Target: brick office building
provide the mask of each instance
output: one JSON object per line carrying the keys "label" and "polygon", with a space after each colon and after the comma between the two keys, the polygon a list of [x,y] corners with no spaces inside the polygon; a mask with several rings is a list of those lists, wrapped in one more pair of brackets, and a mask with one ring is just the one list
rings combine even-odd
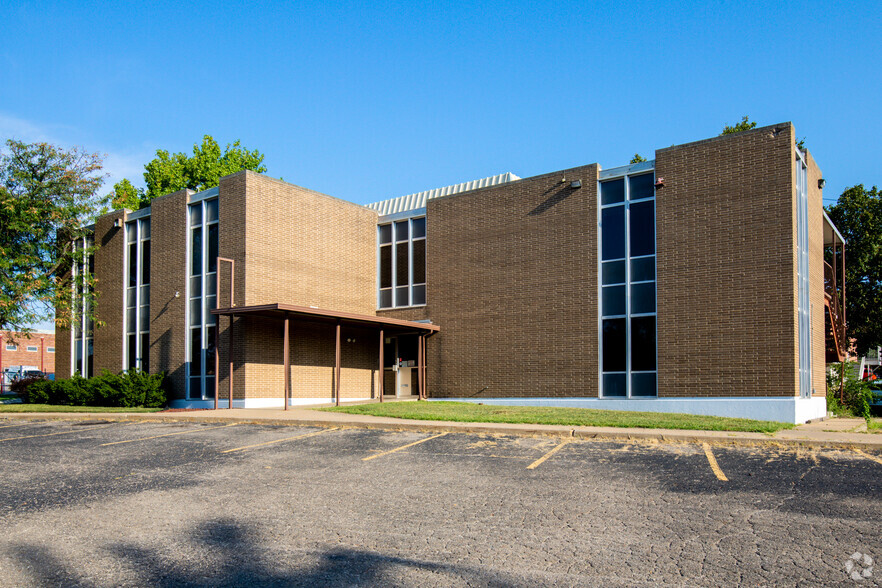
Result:
{"label": "brick office building", "polygon": [[360,206],[248,171],[222,178],[219,187],[199,193],[182,191],[153,200],[151,207],[136,212],[116,211],[97,219],[94,238],[101,244],[93,262],[100,289],[98,316],[107,326],[60,334],[59,363],[80,371],[136,367],[169,372],[176,406],[211,406],[232,396],[234,406],[275,406],[373,398],[382,393],[480,401],[731,415],[799,422],[825,415],[825,358],[839,356],[844,333],[836,266],[843,254],[843,240],[822,211],[821,174],[810,154],[795,147],[793,126],[786,123],[659,150],[652,161],[609,169],[594,164],[523,179],[511,174]]}
{"label": "brick office building", "polygon": [[[9,331],[0,331],[0,374],[12,369],[19,370],[23,366],[50,374],[55,373],[55,333],[46,331],[34,331],[28,336],[21,333]],[[4,377],[2,381],[3,391],[7,388],[10,382],[10,377]]]}

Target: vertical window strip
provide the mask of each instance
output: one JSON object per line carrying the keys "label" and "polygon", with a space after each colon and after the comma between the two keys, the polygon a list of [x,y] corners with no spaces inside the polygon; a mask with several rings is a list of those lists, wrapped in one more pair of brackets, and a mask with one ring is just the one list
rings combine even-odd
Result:
{"label": "vertical window strip", "polygon": [[654,173],[633,174],[602,181],[599,186],[600,254],[600,296],[601,396],[606,397],[636,397],[657,395],[657,313]]}
{"label": "vertical window strip", "polygon": [[426,304],[426,226],[425,217],[418,217],[384,224],[378,226],[378,252],[377,256],[378,272],[378,308],[396,308],[422,305]]}
{"label": "vertical window strip", "polygon": [[187,340],[188,352],[188,398],[199,399],[214,398],[214,366],[212,362],[214,350],[214,334],[216,330],[216,317],[210,313],[217,305],[216,281],[217,273],[217,258],[219,254],[219,211],[217,198],[190,205],[188,211],[189,225],[187,249],[188,257],[188,293],[187,324],[189,336]]}
{"label": "vertical window strip", "polygon": [[150,262],[151,253],[150,218],[143,218],[126,223],[126,239],[125,258],[127,281],[125,293],[124,365],[126,369],[134,369],[149,370]]}

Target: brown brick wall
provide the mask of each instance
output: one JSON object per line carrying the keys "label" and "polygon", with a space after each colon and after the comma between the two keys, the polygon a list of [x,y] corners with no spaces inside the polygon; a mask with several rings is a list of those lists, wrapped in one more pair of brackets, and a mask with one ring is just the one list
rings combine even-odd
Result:
{"label": "brown brick wall", "polygon": [[123,227],[115,227],[114,223],[118,220],[125,221],[125,210],[117,210],[98,218],[95,223],[95,243],[97,247],[95,254],[95,274],[98,299],[95,318],[104,324],[94,329],[94,342],[93,375],[97,375],[106,369],[113,373],[123,370],[122,344],[123,338],[124,304],[124,269],[125,231]]}
{"label": "brown brick wall", "polygon": [[71,331],[66,329],[56,328],[56,346],[55,369],[56,379],[70,378],[71,374]]}
{"label": "brown brick wall", "polygon": [[[7,367],[24,365],[35,366],[48,374],[56,371],[56,360],[60,351],[56,345],[56,335],[52,333],[32,332],[29,337],[21,333],[8,331],[0,331],[0,373]],[[16,351],[6,350],[6,344],[14,344],[18,347]],[[47,350],[50,346],[55,348],[55,352],[50,354]],[[27,351],[28,346],[36,347],[37,351]],[[59,362],[60,366],[68,366],[69,372],[69,358],[67,364]]]}
{"label": "brown brick wall", "polygon": [[185,322],[185,311],[187,303],[186,279],[187,269],[186,241],[187,237],[187,204],[189,191],[182,190],[153,200],[151,207],[151,286],[149,363],[151,372],[165,371],[168,376],[172,399],[184,398],[186,381],[186,352],[187,330]]}
{"label": "brown brick wall", "polygon": [[810,287],[812,338],[812,382],[813,394],[817,396],[826,396],[825,358],[825,333],[824,286],[823,201],[822,192],[817,183],[822,178],[822,174],[811,154],[807,152],[808,202],[810,273]]}
{"label": "brown brick wall", "polygon": [[793,181],[793,129],[789,123],[656,151],[656,176],[665,179],[665,187],[657,191],[659,396],[791,396],[798,395],[796,322],[795,211]]}
{"label": "brown brick wall", "polygon": [[[429,395],[435,397],[550,397],[597,396],[598,389],[597,238],[597,167],[592,164],[427,202],[427,308],[380,313],[398,318],[431,318],[443,331],[428,340]],[[570,182],[579,179],[583,184],[581,189],[570,189]]]}

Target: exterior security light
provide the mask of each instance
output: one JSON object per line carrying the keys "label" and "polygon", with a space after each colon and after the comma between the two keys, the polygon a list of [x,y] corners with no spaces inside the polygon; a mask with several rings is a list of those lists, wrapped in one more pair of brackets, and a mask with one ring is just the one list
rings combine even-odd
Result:
{"label": "exterior security light", "polygon": [[664,177],[658,177],[654,185],[656,188],[660,188],[664,187],[665,183],[665,181]]}
{"label": "exterior security light", "polygon": [[115,228],[119,228],[122,227],[122,219],[117,218],[116,220],[115,218],[113,225]]}
{"label": "exterior security light", "polygon": [[574,189],[577,189],[582,187],[582,185],[581,180],[575,180],[571,182],[570,187]]}
{"label": "exterior security light", "polygon": [[826,184],[826,180],[822,178],[818,180],[818,185],[819,189],[823,189],[824,188]]}

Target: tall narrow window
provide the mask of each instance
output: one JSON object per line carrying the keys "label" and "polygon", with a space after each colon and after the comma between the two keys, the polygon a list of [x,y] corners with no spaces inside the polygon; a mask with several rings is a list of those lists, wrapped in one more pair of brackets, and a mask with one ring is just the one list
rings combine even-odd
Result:
{"label": "tall narrow window", "polygon": [[644,397],[657,395],[656,290],[656,256],[654,174],[642,172],[600,181],[600,244],[601,252],[600,289],[601,323],[601,392],[603,397]]}
{"label": "tall narrow window", "polygon": [[406,307],[426,304],[426,217],[418,217],[378,226],[378,275],[379,279],[378,300],[378,308]]}
{"label": "tall narrow window", "polygon": [[89,237],[77,241],[74,245],[74,263],[72,268],[73,280],[73,312],[74,320],[71,331],[71,375],[79,375],[87,378],[93,376],[93,321],[89,316],[91,312],[89,302],[87,278],[94,273],[94,255],[88,255],[87,251],[92,247],[93,239]]}
{"label": "tall narrow window", "polygon": [[150,218],[143,218],[126,223],[126,242],[125,257],[127,282],[125,298],[126,302],[125,323],[124,358],[126,369],[139,369],[149,372],[149,347],[150,285],[151,246],[150,233]]}
{"label": "tall narrow window", "polygon": [[188,397],[192,399],[214,398],[215,376],[214,350],[216,327],[216,317],[210,313],[216,306],[217,258],[219,254],[219,219],[218,198],[198,202],[189,206],[189,237],[188,300],[187,321],[189,333],[187,345],[189,375],[188,380]]}
{"label": "tall narrow window", "polygon": [[811,369],[811,307],[809,285],[808,216],[807,189],[807,167],[802,153],[797,147],[796,154],[797,228],[797,240],[798,320],[799,362],[799,380],[800,398],[810,398],[812,394]]}

